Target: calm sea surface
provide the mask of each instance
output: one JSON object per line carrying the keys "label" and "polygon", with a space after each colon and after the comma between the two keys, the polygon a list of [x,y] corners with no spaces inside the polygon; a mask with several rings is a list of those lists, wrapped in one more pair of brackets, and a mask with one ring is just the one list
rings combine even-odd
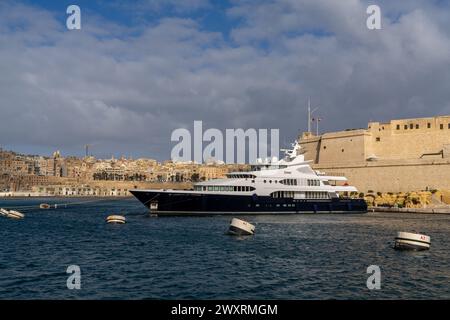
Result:
{"label": "calm sea surface", "polygon": [[[231,217],[191,217],[155,218],[146,216],[146,209],[134,199],[99,201],[46,210],[35,209],[39,203],[64,203],[86,201],[82,199],[29,199],[25,200],[0,200],[0,207],[21,207],[27,218],[18,221],[0,217],[0,299],[396,299],[450,299],[450,215],[427,215],[376,213],[361,215],[304,215],[243,217],[256,225],[257,234],[253,237],[239,238],[224,235]],[[424,252],[400,252],[392,249],[393,240],[397,231],[417,231],[431,236],[431,250]],[[381,290],[368,290],[365,284],[369,275],[366,271],[369,265],[378,265],[382,269]],[[68,276],[66,270],[69,265],[78,265],[81,269],[81,290],[68,290],[66,284]],[[126,215],[127,225],[107,225],[104,220],[106,216],[115,213]]]}

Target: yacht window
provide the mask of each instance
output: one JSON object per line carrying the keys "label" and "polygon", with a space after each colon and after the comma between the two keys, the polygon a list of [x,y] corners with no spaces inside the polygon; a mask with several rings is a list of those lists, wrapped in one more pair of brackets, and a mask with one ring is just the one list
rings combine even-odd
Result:
{"label": "yacht window", "polygon": [[219,187],[217,186],[215,186],[214,189],[214,191],[219,191]]}

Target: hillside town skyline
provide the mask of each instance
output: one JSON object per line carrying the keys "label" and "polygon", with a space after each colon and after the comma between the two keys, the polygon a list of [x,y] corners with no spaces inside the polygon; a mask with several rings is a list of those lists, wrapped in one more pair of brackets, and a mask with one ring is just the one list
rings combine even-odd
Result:
{"label": "hillside town skyline", "polygon": [[[128,195],[126,191],[140,185],[144,187],[150,184],[169,184],[190,183],[224,177],[228,171],[242,171],[247,165],[229,165],[213,160],[200,164],[193,162],[179,162],[167,160],[161,162],[150,158],[142,158],[134,159],[123,156],[117,159],[113,156],[109,159],[100,159],[88,154],[84,157],[68,156],[64,157],[58,149],[51,155],[28,155],[0,148],[0,193],[23,192],[30,194],[46,193],[62,195],[101,195],[105,196]],[[94,194],[94,189],[86,190],[87,186],[99,189]],[[82,188],[89,193],[79,192]],[[118,190],[122,191],[117,194]]]}

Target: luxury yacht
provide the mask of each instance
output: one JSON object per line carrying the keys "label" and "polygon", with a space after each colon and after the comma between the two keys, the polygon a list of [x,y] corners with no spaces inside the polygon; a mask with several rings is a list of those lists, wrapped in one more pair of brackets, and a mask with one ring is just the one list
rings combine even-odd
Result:
{"label": "luxury yacht", "polygon": [[343,196],[357,191],[356,187],[347,185],[347,179],[343,176],[328,176],[322,173],[314,171],[301,153],[301,146],[297,141],[290,150],[284,150],[286,154],[285,158],[280,160],[275,158],[270,161],[258,159],[257,163],[251,166],[251,170],[247,172],[236,172],[228,173],[225,179],[215,179],[194,184],[193,190],[135,190],[129,191],[149,209],[151,214],[158,215],[212,215],[255,214],[291,214],[314,213],[367,213],[367,206],[364,199],[353,199]]}

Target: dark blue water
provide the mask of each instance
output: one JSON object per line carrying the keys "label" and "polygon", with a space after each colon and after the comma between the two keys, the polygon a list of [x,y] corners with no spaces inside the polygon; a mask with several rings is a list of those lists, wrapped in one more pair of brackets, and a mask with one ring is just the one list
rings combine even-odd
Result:
{"label": "dark blue water", "polygon": [[[0,299],[383,299],[426,299],[450,299],[450,216],[377,213],[362,215],[305,215],[244,217],[256,225],[257,234],[253,237],[239,238],[223,235],[230,221],[229,217],[150,218],[145,215],[146,210],[133,199],[103,201],[70,206],[56,210],[23,209],[26,218],[18,221],[0,217]],[[392,243],[397,231],[415,231],[431,235],[431,250],[426,252],[400,252],[392,249]],[[369,290],[366,286],[367,275],[366,270],[369,265],[379,265],[382,273],[381,290]],[[70,265],[78,265],[81,269],[81,290],[68,290],[66,269]],[[36,205],[45,201],[35,199],[31,200],[0,200],[0,207],[8,207]],[[124,225],[109,225],[104,222],[106,216],[115,213],[126,214],[128,223]],[[47,203],[58,203],[78,200],[45,199]]]}

